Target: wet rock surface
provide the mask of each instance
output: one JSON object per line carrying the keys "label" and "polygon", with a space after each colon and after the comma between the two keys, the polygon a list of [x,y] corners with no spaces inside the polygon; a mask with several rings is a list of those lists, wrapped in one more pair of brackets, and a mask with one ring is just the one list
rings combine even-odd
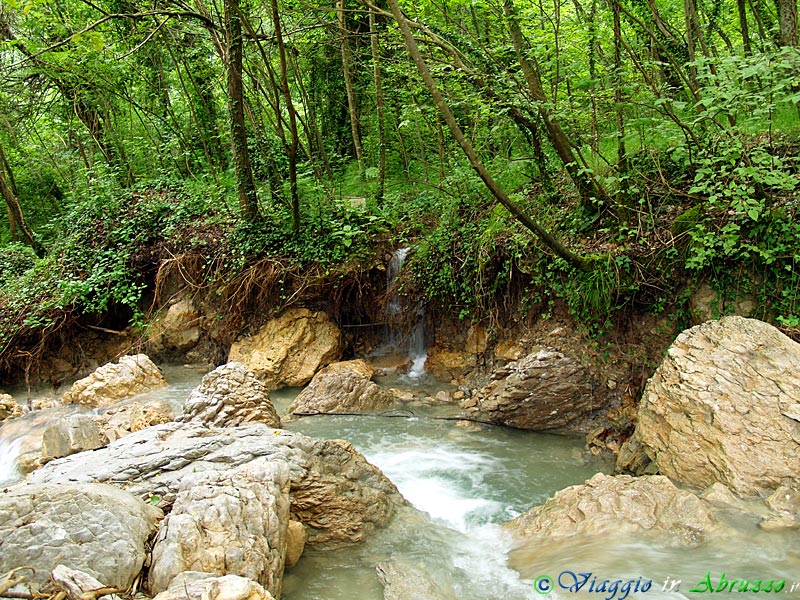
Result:
{"label": "wet rock surface", "polygon": [[505,526],[517,537],[527,543],[549,543],[575,535],[647,533],[665,534],[688,546],[700,545],[715,528],[715,519],[705,502],[689,491],[679,489],[666,477],[659,475],[635,477],[625,475],[611,476],[598,474],[583,484],[561,490],[543,504],[533,508]]}
{"label": "wet rock surface", "polygon": [[22,407],[17,403],[11,395],[3,393],[0,393],[0,423],[7,419],[15,418],[21,416],[24,412]]}
{"label": "wet rock surface", "polygon": [[800,346],[770,325],[753,319],[727,317],[719,321],[710,321],[679,334],[646,387],[639,408],[635,433],[621,453],[617,465],[618,470],[643,471],[650,461],[659,472],[677,481],[698,487],[707,487],[717,480],[741,494],[768,494],[781,485],[797,482],[800,473]]}

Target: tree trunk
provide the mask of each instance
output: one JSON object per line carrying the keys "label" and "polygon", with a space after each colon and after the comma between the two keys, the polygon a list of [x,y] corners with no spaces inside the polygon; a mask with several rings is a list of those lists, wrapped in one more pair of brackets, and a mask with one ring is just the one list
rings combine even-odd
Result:
{"label": "tree trunk", "polygon": [[243,81],[242,77],[243,65],[243,48],[241,14],[238,0],[224,0],[224,13],[227,51],[226,60],[228,101],[232,153],[241,213],[245,219],[252,222],[258,220],[258,199],[248,150],[244,116]]}
{"label": "tree trunk", "polygon": [[571,251],[524,213],[517,204],[513,202],[494,180],[485,168],[471,144],[467,140],[433,78],[417,46],[407,21],[400,9],[396,0],[388,0],[389,7],[402,33],[405,45],[415,64],[426,87],[433,98],[435,106],[440,112],[451,133],[467,157],[472,167],[493,195],[519,222],[533,233],[545,245],[571,265],[582,270],[588,270],[589,265],[587,260]]}
{"label": "tree trunk", "polygon": [[617,150],[617,162],[619,171],[627,173],[628,167],[624,137],[625,137],[624,115],[623,108],[622,76],[621,43],[621,25],[619,0],[611,0],[611,5],[613,20],[614,42],[614,70],[615,102],[616,106],[615,115],[618,139]]}
{"label": "tree trunk", "polygon": [[592,176],[582,169],[572,149],[572,145],[558,122],[550,113],[546,107],[547,100],[539,73],[538,65],[528,59],[523,36],[517,19],[514,5],[512,0],[504,0],[503,5],[509,31],[515,51],[530,93],[536,102],[540,103],[539,111],[550,141],[577,189],[585,206],[591,206],[595,201],[599,203],[605,203],[609,200],[604,189]]}
{"label": "tree trunk", "polygon": [[384,117],[384,98],[382,86],[382,77],[380,59],[378,31],[376,27],[375,14],[374,9],[369,8],[369,25],[371,44],[371,50],[373,65],[373,78],[375,87],[376,103],[376,116],[378,123],[378,135],[379,153],[378,176],[377,187],[375,195],[377,201],[381,202],[384,196],[386,172],[386,156],[387,144]]}
{"label": "tree trunk", "polygon": [[[296,119],[296,114],[288,82],[288,70],[285,45],[282,35],[282,28],[278,9],[277,0],[271,0],[272,15],[280,62],[281,76],[280,84],[286,106],[289,119],[289,126],[291,139],[286,149],[289,161],[290,190],[293,231],[298,232],[301,224],[297,180],[297,158],[299,142]],[[280,115],[275,116],[280,120]]]}
{"label": "tree trunk", "polygon": [[[34,237],[32,232],[26,222],[20,205],[16,196],[7,182],[4,168],[0,168],[0,193],[3,197],[6,204],[9,216],[9,222],[14,235],[15,227],[20,231],[25,242],[29,244],[40,258],[44,256],[44,249]],[[0,148],[1,153],[3,148]]]}
{"label": "tree trunk", "polygon": [[746,0],[737,0],[737,8],[741,37],[742,37],[743,51],[745,56],[750,56],[752,53],[749,30],[747,19],[746,4]]}
{"label": "tree trunk", "polygon": [[798,47],[798,15],[797,0],[776,0],[779,19],[780,33],[780,42],[782,46]]}
{"label": "tree trunk", "polygon": [[357,102],[352,74],[352,59],[349,44],[348,31],[346,26],[345,9],[345,0],[338,0],[337,4],[339,29],[341,38],[341,51],[343,75],[346,91],[349,115],[350,119],[353,143],[356,160],[358,165],[359,176],[363,181],[364,173],[363,154],[360,133]]}

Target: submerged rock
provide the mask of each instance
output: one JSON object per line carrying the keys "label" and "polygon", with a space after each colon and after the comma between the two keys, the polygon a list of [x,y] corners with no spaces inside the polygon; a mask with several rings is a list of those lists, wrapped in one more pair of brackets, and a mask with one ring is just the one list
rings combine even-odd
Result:
{"label": "submerged rock", "polygon": [[302,556],[308,536],[302,523],[294,520],[290,520],[287,529],[287,537],[285,561],[285,566],[290,567],[294,566]]}
{"label": "submerged rock", "polygon": [[394,395],[371,381],[374,371],[363,359],[332,363],[319,371],[294,400],[288,410],[289,414],[305,414],[353,412],[365,412],[391,405],[395,400]]}
{"label": "submerged rock", "polygon": [[85,572],[108,586],[127,589],[139,573],[145,560],[145,543],[155,531],[157,522],[163,515],[161,511],[126,492],[109,485],[58,483],[60,484],[25,485],[0,494],[0,574],[19,567],[32,566],[36,572],[26,573],[35,590],[47,583],[52,568],[59,564]]}
{"label": "submerged rock", "polygon": [[693,486],[704,488],[719,480],[736,492],[747,494],[765,494],[800,477],[800,345],[766,323],[740,317],[727,317],[719,321],[710,321],[681,333],[669,349],[665,358],[647,384],[639,408],[636,430],[617,463],[618,470],[641,471],[650,460],[661,474]]}
{"label": "submerged rock", "polygon": [[165,510],[174,502],[183,480],[204,472],[224,472],[247,464],[261,457],[288,465],[292,517],[305,525],[309,543],[329,547],[364,541],[373,530],[386,526],[397,507],[405,503],[394,485],[347,442],[340,440],[319,440],[296,433],[271,428],[261,423],[247,424],[232,428],[210,428],[195,422],[182,424],[173,422],[154,426],[124,437],[101,449],[52,461],[31,476],[33,482],[111,482],[142,498],[158,498]]}
{"label": "submerged rock", "polygon": [[63,399],[64,404],[78,404],[90,407],[95,407],[108,405],[137,394],[142,393],[167,384],[157,366],[144,353],[133,356],[122,356],[117,363],[108,363],[98,368],[89,376],[74,383],[70,389],[64,394]]}
{"label": "submerged rock", "polygon": [[234,426],[251,422],[260,422],[272,427],[280,427],[280,419],[270,399],[269,391],[244,364],[232,362],[221,366],[204,376],[201,383],[191,394],[184,404],[183,413],[179,420],[186,422],[195,421],[211,426]]}
{"label": "submerged rock", "polygon": [[429,600],[456,600],[458,596],[453,589],[446,589],[435,580],[422,563],[411,563],[396,559],[379,563],[376,567],[376,573],[380,582],[384,587],[384,600],[408,600],[414,598]]}
{"label": "submerged rock", "polygon": [[154,600],[274,600],[273,596],[258,583],[247,578],[231,574],[219,576],[201,572],[183,572],[173,579],[172,583],[168,589],[155,596]]}
{"label": "submerged rock", "polygon": [[530,430],[542,430],[562,428],[592,411],[593,405],[591,377],[587,369],[571,358],[553,349],[542,349],[519,360],[508,364],[492,374],[493,381],[480,390],[477,396],[462,404],[471,416],[503,425]]}
{"label": "submerged rock", "polygon": [[149,579],[151,592],[156,593],[166,590],[177,575],[184,571],[197,571],[219,575],[234,574],[256,581],[275,597],[280,597],[289,514],[288,483],[288,467],[286,463],[259,458],[235,469],[222,472],[209,471],[187,477],[181,484],[172,510],[162,525],[154,544]]}
{"label": "submerged rock", "polygon": [[255,335],[241,339],[232,345],[228,358],[229,362],[240,362],[254,372],[255,376],[269,388],[273,389],[285,386],[304,386],[321,367],[338,360],[342,351],[342,336],[338,327],[322,312],[313,312],[305,308],[287,310],[278,317],[266,323]]}
{"label": "submerged rock", "polygon": [[653,476],[633,477],[625,475],[609,476],[599,473],[581,485],[572,486],[558,492],[543,504],[532,509],[505,525],[518,539],[530,544],[555,542],[575,535],[656,533],[662,536],[666,534],[691,547],[702,543],[715,526],[715,519],[706,504],[693,493],[677,488],[666,476]]}

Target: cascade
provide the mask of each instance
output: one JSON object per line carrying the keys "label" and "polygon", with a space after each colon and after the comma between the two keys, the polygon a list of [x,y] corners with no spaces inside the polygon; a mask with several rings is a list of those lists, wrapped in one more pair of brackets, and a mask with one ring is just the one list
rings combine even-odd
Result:
{"label": "cascade", "polygon": [[427,359],[427,348],[425,336],[425,316],[424,307],[421,302],[411,306],[406,305],[403,298],[397,293],[396,279],[400,275],[403,265],[411,250],[410,246],[397,249],[393,252],[387,269],[387,292],[389,299],[386,305],[386,320],[388,324],[388,340],[395,353],[405,349],[412,363],[408,376],[416,379],[423,375],[425,371],[424,366]]}
{"label": "cascade", "polygon": [[0,437],[0,486],[20,479],[20,475],[18,471],[16,461],[21,451],[21,439],[8,440]]}

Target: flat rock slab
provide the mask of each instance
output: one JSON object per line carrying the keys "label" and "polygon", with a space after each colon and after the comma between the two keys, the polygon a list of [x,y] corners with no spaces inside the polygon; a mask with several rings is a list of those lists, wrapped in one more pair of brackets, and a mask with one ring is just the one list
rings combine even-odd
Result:
{"label": "flat rock slab", "polygon": [[18,567],[33,566],[36,571],[28,577],[36,588],[47,583],[51,570],[59,564],[84,572],[108,586],[127,589],[142,569],[145,558],[145,543],[156,530],[158,521],[163,517],[162,511],[129,493],[109,485],[87,483],[69,484],[48,483],[44,484],[29,484],[0,494],[0,574]]}
{"label": "flat rock slab", "polygon": [[157,425],[124,437],[101,449],[52,461],[32,475],[32,482],[99,482],[112,483],[142,498],[157,496],[165,510],[172,505],[185,479],[207,471],[225,472],[260,458],[284,463],[288,466],[292,517],[307,526],[309,544],[333,546],[363,541],[374,529],[386,526],[397,506],[405,503],[393,484],[347,442],[340,440],[320,440],[257,423],[231,428],[209,428],[197,422]]}

